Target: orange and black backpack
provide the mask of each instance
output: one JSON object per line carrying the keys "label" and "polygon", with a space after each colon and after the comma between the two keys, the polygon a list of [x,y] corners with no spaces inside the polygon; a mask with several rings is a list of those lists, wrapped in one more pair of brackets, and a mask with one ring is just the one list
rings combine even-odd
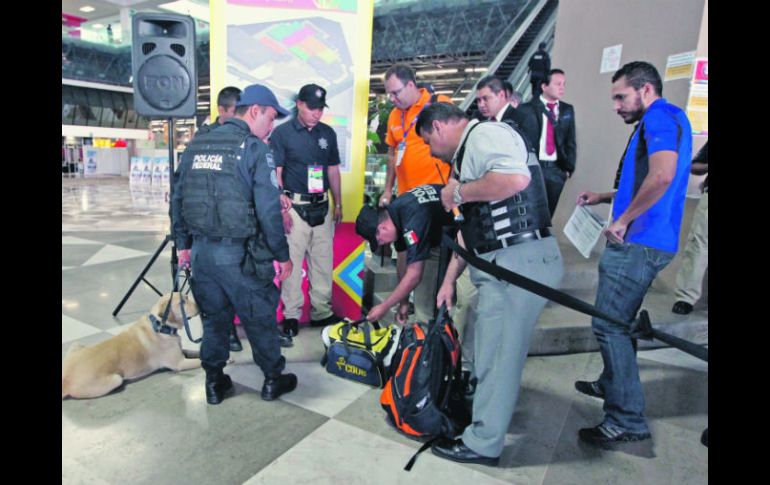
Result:
{"label": "orange and black backpack", "polygon": [[[381,394],[380,402],[387,414],[388,422],[407,437],[421,441],[429,440],[422,449],[426,449],[434,439],[443,436],[452,438],[470,423],[470,415],[464,404],[461,381],[461,349],[456,328],[443,305],[436,319],[425,324],[415,323],[402,329],[397,348],[389,368],[390,376]],[[410,470],[416,454],[405,469]]]}

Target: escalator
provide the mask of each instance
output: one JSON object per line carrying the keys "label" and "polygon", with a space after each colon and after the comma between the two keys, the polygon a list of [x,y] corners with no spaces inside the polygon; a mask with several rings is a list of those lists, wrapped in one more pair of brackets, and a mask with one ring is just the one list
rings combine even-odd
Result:
{"label": "escalator", "polygon": [[[519,28],[511,38],[513,45],[509,42],[492,62],[489,67],[486,75],[494,75],[505,81],[511,82],[515,89],[521,90],[520,86],[524,86],[524,79],[528,80],[528,70],[527,65],[529,57],[537,48],[538,42],[545,41],[547,45],[546,50],[551,50],[558,0],[547,0],[529,24],[523,23],[523,34]],[[471,89],[460,107],[470,114],[476,111],[475,89]]]}

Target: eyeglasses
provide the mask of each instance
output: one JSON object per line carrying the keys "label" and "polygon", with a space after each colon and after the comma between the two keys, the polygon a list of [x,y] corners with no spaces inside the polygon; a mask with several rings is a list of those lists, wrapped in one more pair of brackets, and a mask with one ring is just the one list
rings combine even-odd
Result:
{"label": "eyeglasses", "polygon": [[387,93],[389,97],[392,97],[397,98],[402,91],[406,88],[406,85],[405,85],[400,88],[400,89]]}

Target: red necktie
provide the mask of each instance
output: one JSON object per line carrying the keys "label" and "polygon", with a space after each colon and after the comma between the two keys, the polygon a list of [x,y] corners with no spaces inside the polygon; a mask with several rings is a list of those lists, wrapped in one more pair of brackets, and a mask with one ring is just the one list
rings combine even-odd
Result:
{"label": "red necktie", "polygon": [[[555,151],[555,145],[553,124],[550,117],[546,117],[548,118],[546,138],[546,155],[552,155]],[[556,119],[556,116],[554,110],[556,103],[546,103],[547,107],[554,119]]]}

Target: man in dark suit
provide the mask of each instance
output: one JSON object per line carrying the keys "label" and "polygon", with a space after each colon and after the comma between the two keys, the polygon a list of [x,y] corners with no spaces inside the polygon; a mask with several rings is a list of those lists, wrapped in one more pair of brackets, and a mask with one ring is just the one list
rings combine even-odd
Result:
{"label": "man in dark suit", "polygon": [[476,118],[482,120],[502,121],[519,126],[520,120],[516,109],[510,104],[505,90],[503,81],[497,77],[493,76],[486,76],[479,80],[476,87],[476,96],[478,111]]}
{"label": "man in dark suit", "polygon": [[532,98],[537,98],[542,92],[542,84],[548,73],[551,69],[551,60],[546,48],[546,42],[540,42],[537,51],[529,58],[528,65],[530,73],[530,80],[532,87]]}
{"label": "man in dark suit", "polygon": [[552,217],[566,180],[574,173],[576,163],[576,144],[575,115],[573,106],[561,100],[565,87],[565,73],[559,69],[552,69],[542,83],[542,95],[520,106],[516,112],[521,128],[528,140],[536,149],[542,167],[550,211]]}

